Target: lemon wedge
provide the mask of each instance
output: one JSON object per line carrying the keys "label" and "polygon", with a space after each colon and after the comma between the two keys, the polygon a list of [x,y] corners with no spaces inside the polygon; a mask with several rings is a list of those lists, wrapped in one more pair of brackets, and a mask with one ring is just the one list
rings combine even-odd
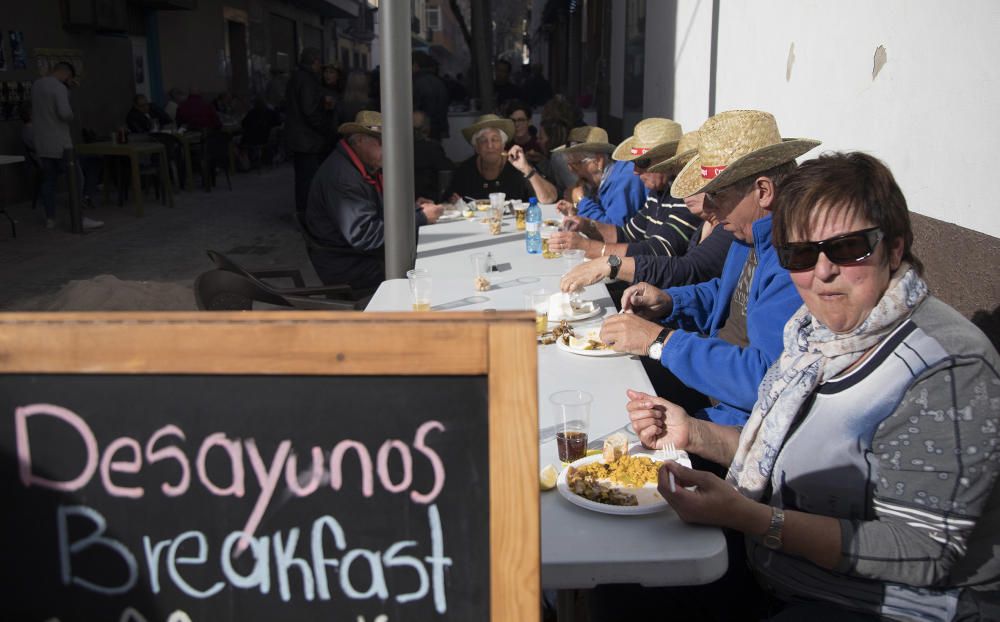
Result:
{"label": "lemon wedge", "polygon": [[540,486],[541,490],[550,490],[556,486],[558,476],[558,472],[552,464],[548,464],[540,471]]}

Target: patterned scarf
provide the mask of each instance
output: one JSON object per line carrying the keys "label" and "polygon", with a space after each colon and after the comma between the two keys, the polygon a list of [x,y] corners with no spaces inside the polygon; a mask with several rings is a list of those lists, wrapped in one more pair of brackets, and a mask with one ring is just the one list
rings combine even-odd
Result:
{"label": "patterned scarf", "polygon": [[819,385],[843,372],[889,335],[927,295],[927,286],[914,269],[904,262],[896,272],[881,299],[861,325],[849,333],[837,334],[819,322],[804,305],[793,315],[784,328],[784,349],[778,361],[769,368],[759,388],[758,398],[751,415],[740,436],[738,447],[726,479],[750,499],[760,499],[767,488],[776,459],[788,433],[804,403]]}

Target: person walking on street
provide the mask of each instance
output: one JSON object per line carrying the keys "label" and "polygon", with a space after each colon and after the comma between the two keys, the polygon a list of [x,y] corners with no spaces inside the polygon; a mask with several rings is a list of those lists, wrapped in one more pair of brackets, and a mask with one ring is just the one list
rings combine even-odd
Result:
{"label": "person walking on street", "polygon": [[286,147],[292,155],[295,175],[295,202],[296,214],[301,218],[306,209],[311,181],[322,163],[333,137],[333,127],[329,116],[323,107],[322,87],[320,80],[321,65],[319,49],[305,48],[301,53],[298,68],[289,81],[286,93],[286,110],[285,133]]}
{"label": "person walking on street", "polygon": [[[34,82],[31,93],[35,148],[41,165],[42,177],[41,195],[46,217],[46,228],[55,228],[55,195],[59,176],[67,171],[64,156],[64,150],[73,146],[69,125],[74,116],[69,100],[69,88],[75,84],[76,72],[74,66],[67,62],[58,62],[49,74]],[[84,229],[100,228],[105,223],[83,216],[82,222]]]}

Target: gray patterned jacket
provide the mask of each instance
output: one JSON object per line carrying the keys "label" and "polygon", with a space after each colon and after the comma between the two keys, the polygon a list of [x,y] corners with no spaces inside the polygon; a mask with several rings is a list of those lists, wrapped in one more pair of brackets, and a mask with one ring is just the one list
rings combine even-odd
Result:
{"label": "gray patterned jacket", "polygon": [[929,297],[863,363],[849,373],[822,385],[801,410],[805,415],[789,435],[779,455],[771,478],[771,505],[840,518],[842,541],[842,561],[836,571],[826,571],[798,557],[769,550],[753,539],[747,539],[749,559],[761,578],[783,598],[820,600],[894,619],[921,620],[1000,619],[1000,502],[1000,488],[996,484],[1000,462],[1000,358],[984,335],[962,316],[936,298]]}

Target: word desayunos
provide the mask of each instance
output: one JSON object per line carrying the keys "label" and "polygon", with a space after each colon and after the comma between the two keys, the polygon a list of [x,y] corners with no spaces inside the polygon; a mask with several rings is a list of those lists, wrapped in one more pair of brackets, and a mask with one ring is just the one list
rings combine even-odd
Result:
{"label": "word desayunos", "polygon": [[[260,490],[257,499],[245,525],[237,551],[244,550],[268,508],[284,472],[285,487],[295,497],[306,497],[316,492],[327,475],[330,486],[335,492],[343,488],[343,462],[348,452],[354,454],[361,471],[360,490],[365,498],[375,494],[375,475],[385,492],[396,494],[407,493],[414,503],[431,504],[443,489],[446,476],[444,464],[437,452],[426,444],[430,432],[445,432],[445,426],[438,421],[429,420],[417,426],[411,446],[398,439],[387,439],[378,448],[374,461],[368,448],[359,441],[347,439],[339,441],[330,452],[327,464],[322,447],[312,446],[308,480],[302,483],[299,473],[299,460],[290,440],[281,440],[268,464],[253,439],[231,438],[222,432],[210,433],[201,442],[193,464],[198,483],[213,495],[243,498],[246,494],[246,471],[243,454],[249,462]],[[179,445],[187,440],[185,433],[175,425],[165,425],[154,432],[142,447],[137,439],[126,436],[116,437],[101,450],[92,429],[81,416],[64,407],[50,404],[32,404],[15,409],[16,446],[20,480],[25,487],[37,486],[64,492],[74,492],[88,485],[97,473],[105,492],[112,497],[140,499],[146,495],[146,489],[140,486],[125,486],[114,482],[113,473],[139,474],[143,467],[143,460],[150,465],[164,461],[176,461],[180,474],[176,481],[162,483],[160,487],[166,497],[179,497],[189,491],[192,480],[191,460]],[[85,459],[72,479],[57,481],[35,474],[32,463],[29,419],[47,417],[64,423],[78,435],[85,448]],[[220,484],[212,480],[206,467],[210,452],[220,453],[229,464],[229,483]],[[433,482],[428,490],[413,490],[414,457],[426,460],[433,475]],[[388,463],[395,453],[402,466],[402,476],[397,482],[392,480]]]}

